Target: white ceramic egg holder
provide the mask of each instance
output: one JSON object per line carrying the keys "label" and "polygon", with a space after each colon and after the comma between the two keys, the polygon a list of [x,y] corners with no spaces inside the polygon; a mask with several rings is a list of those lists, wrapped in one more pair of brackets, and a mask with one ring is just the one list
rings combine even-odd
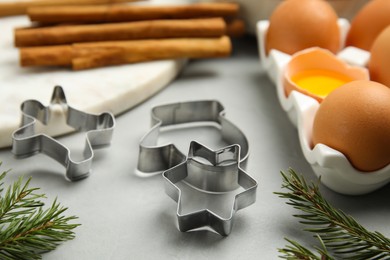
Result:
{"label": "white ceramic egg holder", "polygon": [[[320,105],[315,99],[296,91],[292,91],[290,95],[286,97],[282,82],[284,70],[291,58],[291,56],[277,50],[272,49],[267,57],[265,53],[265,36],[269,26],[269,22],[265,20],[257,22],[257,34],[260,60],[263,67],[267,72],[270,79],[276,86],[278,99],[282,107],[288,115],[290,120],[297,128],[301,148],[306,159],[317,176],[321,176],[321,182],[331,189],[342,194],[355,195],[365,194],[380,188],[390,182],[390,165],[373,172],[362,172],[355,169],[350,163],[344,154],[323,144],[317,144],[313,149],[311,146],[312,128],[315,114]],[[350,65],[356,66],[365,67],[370,57],[369,52],[353,47],[342,48],[337,56]],[[348,20],[344,19],[339,19],[338,23],[340,28],[342,43],[342,47],[344,47],[344,42],[347,33],[350,27]]]}

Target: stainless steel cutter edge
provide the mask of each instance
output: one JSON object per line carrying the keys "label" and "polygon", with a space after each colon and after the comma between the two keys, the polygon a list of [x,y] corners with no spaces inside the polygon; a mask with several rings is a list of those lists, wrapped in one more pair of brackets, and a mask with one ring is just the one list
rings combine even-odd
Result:
{"label": "stainless steel cutter edge", "polygon": [[[256,202],[257,181],[244,171],[240,166],[239,160],[236,161],[237,169],[235,173],[237,176],[237,186],[228,182],[221,176],[220,183],[224,192],[239,186],[244,190],[235,195],[233,206],[230,212],[230,216],[226,218],[222,217],[208,209],[201,210],[185,214],[181,214],[181,199],[182,193],[180,188],[175,184],[189,177],[188,171],[188,163],[193,160],[196,153],[202,157],[206,156],[208,159],[212,159],[220,154],[233,149],[235,154],[240,154],[240,145],[234,145],[228,146],[215,151],[209,149],[205,146],[196,142],[191,142],[188,156],[185,161],[163,172],[163,177],[165,181],[165,188],[166,194],[172,198],[178,204],[176,213],[178,221],[179,230],[183,232],[198,229],[204,227],[208,227],[222,236],[228,236],[232,230],[235,212],[248,206]],[[219,167],[232,167],[232,163],[228,166],[209,165],[205,165],[198,163],[204,170],[211,171],[215,170],[217,174],[220,174]],[[211,180],[206,176],[199,183],[206,183]],[[204,189],[195,186],[194,188],[204,192],[210,192]],[[200,153],[196,151],[201,151]]]}
{"label": "stainless steel cutter edge", "polygon": [[180,102],[157,106],[153,107],[151,112],[152,126],[150,130],[141,138],[139,145],[139,155],[138,159],[137,170],[143,173],[150,174],[160,173],[186,160],[186,155],[181,152],[175,145],[171,143],[164,145],[157,145],[157,142],[160,130],[162,127],[198,122],[214,122],[220,126],[222,136],[229,144],[239,144],[241,148],[240,164],[244,169],[249,155],[249,144],[247,139],[242,131],[225,117],[225,109],[219,101],[213,100],[201,100],[197,101]]}
{"label": "stainless steel cutter edge", "polygon": [[[89,175],[94,155],[93,149],[109,145],[111,141],[115,124],[115,118],[111,113],[107,112],[97,115],[86,113],[78,110],[68,105],[63,88],[59,86],[55,86],[49,107],[45,106],[37,100],[26,100],[21,104],[22,118],[21,127],[13,132],[12,137],[12,153],[18,158],[28,157],[38,153],[42,153],[52,158],[61,164],[66,168],[66,176],[69,180],[74,181],[87,177]],[[71,151],[65,146],[55,139],[43,133],[35,133],[35,125],[38,120],[46,125],[50,118],[50,107],[54,104],[59,104],[66,110],[67,114],[66,123],[78,131],[86,131],[86,142],[83,155],[85,157],[79,161],[74,161],[71,157]]]}

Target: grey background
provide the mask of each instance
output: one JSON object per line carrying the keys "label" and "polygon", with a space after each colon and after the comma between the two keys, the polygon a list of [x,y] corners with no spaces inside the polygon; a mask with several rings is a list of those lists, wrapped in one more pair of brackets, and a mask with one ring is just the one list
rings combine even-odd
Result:
{"label": "grey background", "polygon": [[[311,244],[311,235],[301,232],[302,227],[292,215],[297,212],[272,192],[281,191],[281,177],[279,172],[290,167],[303,174],[309,180],[315,179],[313,171],[303,157],[298,140],[297,132],[278,103],[275,89],[260,66],[254,36],[234,41],[234,52],[231,58],[190,61],[176,80],[158,94],[136,107],[117,117],[117,123],[111,146],[101,150],[96,150],[91,177],[72,184],[64,179],[64,168],[50,158],[40,155],[20,160],[14,159],[9,148],[0,151],[0,159],[3,163],[1,170],[12,169],[6,180],[8,184],[20,176],[32,176],[31,186],[41,187],[41,191],[47,195],[49,204],[55,197],[65,206],[69,207],[67,214],[77,215],[82,225],[76,229],[76,238],[62,245],[54,251],[44,255],[44,259],[235,259],[276,259],[279,254],[277,250],[285,245],[284,236]],[[161,175],[146,178],[135,174],[139,140],[148,131],[150,124],[150,110],[153,106],[166,103],[201,99],[217,99],[225,106],[227,118],[241,128],[250,142],[250,157],[246,171],[259,182],[256,203],[236,214],[232,233],[226,238],[207,231],[185,233],[178,232],[176,221],[176,203],[165,194]],[[390,214],[389,202],[390,190],[388,186],[365,196],[343,196],[321,186],[324,196],[337,207],[352,215],[369,229],[379,231],[390,237],[388,221]],[[74,156],[84,143],[83,134],[74,134],[59,139],[74,149]],[[195,137],[177,134],[177,138],[186,154],[185,145]]]}

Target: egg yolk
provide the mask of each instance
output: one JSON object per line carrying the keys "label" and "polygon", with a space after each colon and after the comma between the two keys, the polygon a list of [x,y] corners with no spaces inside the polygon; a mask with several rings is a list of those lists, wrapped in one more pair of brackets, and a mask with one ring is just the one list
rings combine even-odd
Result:
{"label": "egg yolk", "polygon": [[353,80],[352,78],[340,73],[334,71],[319,69],[314,69],[312,70],[305,70],[298,73],[292,76],[291,79],[295,84],[301,88],[306,90],[311,93],[320,97],[324,97],[326,96],[335,89]]}

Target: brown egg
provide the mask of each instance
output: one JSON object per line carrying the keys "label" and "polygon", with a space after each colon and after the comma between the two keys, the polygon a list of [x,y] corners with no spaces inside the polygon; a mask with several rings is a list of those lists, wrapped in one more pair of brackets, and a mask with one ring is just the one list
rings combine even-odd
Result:
{"label": "brown egg", "polygon": [[[390,25],[384,29],[374,42],[370,51],[371,54],[370,59],[368,66],[370,74],[371,79],[378,82],[390,87],[390,69],[389,71],[390,65]],[[390,17],[390,12],[389,15]]]}
{"label": "brown egg", "polygon": [[362,80],[348,83],[336,89],[325,98],[321,104],[315,116],[313,126],[312,137],[313,145],[321,143],[339,151],[344,154],[355,168],[359,170],[368,172],[377,170],[387,166],[390,162],[390,88],[373,81]]}
{"label": "brown egg", "polygon": [[380,34],[383,29],[390,25],[390,0],[371,0],[360,10],[352,20],[350,29],[347,36],[346,43],[347,46],[353,46],[369,51],[376,37]]}
{"label": "brown egg", "polygon": [[298,51],[311,47],[319,47],[327,49],[334,53],[338,52],[340,48],[340,34],[337,22],[338,18],[336,13],[328,2],[321,0],[286,0],[276,7],[269,20],[269,26],[266,37],[266,53],[268,54],[271,49],[276,49],[288,54],[292,54]]}

